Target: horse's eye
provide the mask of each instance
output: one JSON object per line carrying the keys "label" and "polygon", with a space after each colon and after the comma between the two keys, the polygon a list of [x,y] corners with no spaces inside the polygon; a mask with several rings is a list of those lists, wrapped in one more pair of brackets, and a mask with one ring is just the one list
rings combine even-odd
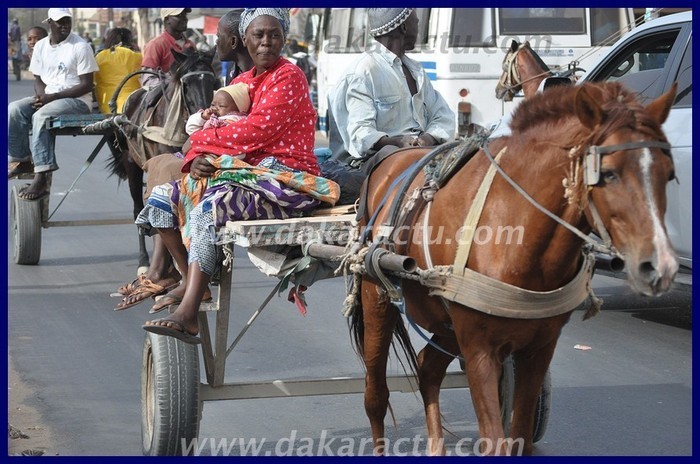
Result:
{"label": "horse's eye", "polygon": [[607,184],[612,183],[618,181],[619,178],[616,172],[612,170],[608,169],[604,169],[602,170],[601,171],[601,177],[603,181]]}

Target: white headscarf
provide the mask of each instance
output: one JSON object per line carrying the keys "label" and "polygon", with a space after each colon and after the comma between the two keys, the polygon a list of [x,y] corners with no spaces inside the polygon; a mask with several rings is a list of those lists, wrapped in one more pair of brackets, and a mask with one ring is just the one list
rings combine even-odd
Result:
{"label": "white headscarf", "polygon": [[288,36],[290,20],[288,8],[246,8],[241,14],[239,28],[240,35],[243,37],[247,28],[254,19],[260,16],[265,15],[271,16],[277,19],[280,23],[285,37]]}

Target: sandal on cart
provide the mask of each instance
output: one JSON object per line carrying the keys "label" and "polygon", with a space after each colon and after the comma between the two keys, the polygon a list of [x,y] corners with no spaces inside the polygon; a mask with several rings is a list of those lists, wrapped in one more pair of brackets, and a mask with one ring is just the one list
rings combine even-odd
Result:
{"label": "sandal on cart", "polygon": [[197,335],[189,333],[183,324],[177,321],[165,319],[158,319],[142,326],[143,329],[149,332],[160,335],[170,336],[190,344],[200,344],[201,340]]}
{"label": "sandal on cart", "polygon": [[140,286],[142,281],[145,279],[145,275],[142,274],[131,282],[120,286],[116,292],[110,294],[111,297],[119,297],[123,298],[132,293]]}
{"label": "sandal on cart", "polygon": [[153,282],[147,278],[143,278],[139,285],[135,288],[133,292],[125,296],[122,301],[113,309],[116,311],[124,310],[132,307],[140,303],[149,298],[160,295],[179,285],[179,283],[176,283],[170,286],[164,286]]}

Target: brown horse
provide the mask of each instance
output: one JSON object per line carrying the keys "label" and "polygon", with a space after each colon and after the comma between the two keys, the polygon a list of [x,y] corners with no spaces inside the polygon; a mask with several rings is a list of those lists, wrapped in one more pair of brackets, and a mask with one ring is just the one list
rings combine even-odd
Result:
{"label": "brown horse", "polygon": [[513,39],[504,59],[502,65],[503,72],[496,87],[496,98],[506,101],[512,101],[513,97],[522,89],[526,99],[535,94],[544,79],[552,77],[552,81],[558,83],[570,83],[575,81],[575,72],[581,69],[574,66],[563,72],[557,74],[551,70],[530,46],[529,42],[520,43]]}
{"label": "brown horse", "polygon": [[[406,317],[434,335],[416,359],[418,382],[424,404],[431,455],[444,453],[439,397],[441,382],[453,357],[442,351],[463,356],[484,454],[532,454],[535,406],[561,330],[576,308],[564,305],[554,312],[549,303],[534,305],[525,298],[512,309],[500,311],[500,301],[488,291],[469,296],[484,302],[469,306],[443,289],[446,282],[465,267],[480,274],[526,292],[548,295],[582,276],[587,298],[573,301],[574,306],[595,299],[588,286],[592,272],[582,273],[588,266],[581,246],[592,229],[610,240],[609,247],[625,258],[631,286],[640,293],[656,296],[668,290],[679,266],[666,234],[664,223],[666,183],[674,178],[673,163],[662,129],[675,95],[675,88],[645,107],[618,83],[556,87],[523,101],[513,114],[512,135],[489,142],[452,175],[451,179],[402,216],[402,225],[388,219],[389,213],[381,204],[391,204],[398,189],[391,183],[425,155],[425,150],[405,151],[382,162],[368,179],[365,214],[359,225],[370,225],[367,240],[416,259],[419,271],[442,270],[449,274],[417,283],[404,274],[395,279],[394,292],[402,292]],[[403,319],[390,300],[392,289],[364,273],[360,284],[361,306],[356,307],[350,324],[366,369],[365,408],[370,421],[376,454],[383,454],[384,421],[390,396],[386,381],[387,358],[393,334],[405,338]],[[503,361],[512,355],[515,365],[515,386],[510,441],[505,440],[499,405],[498,383]],[[482,212],[471,225],[479,225],[461,266],[457,266],[468,211],[477,202],[483,201]],[[422,198],[407,194],[425,186],[426,171],[419,172],[398,204],[406,206],[406,198]],[[486,196],[476,196],[497,152],[497,168]],[[522,231],[504,240],[493,231],[508,229]]]}
{"label": "brown horse", "polygon": [[[173,51],[175,61],[168,75],[164,77],[160,86],[150,90],[140,89],[132,93],[124,104],[123,113],[131,123],[115,134],[117,140],[110,143],[113,157],[111,164],[112,172],[128,182],[133,204],[134,219],[144,207],[143,166],[146,160],[163,153],[174,153],[180,150],[185,138],[184,129],[187,118],[200,109],[209,107],[215,90],[219,85],[212,64],[214,52],[203,52],[187,49],[180,53]],[[139,235],[139,266],[149,266],[149,259],[143,235]],[[169,132],[158,129],[165,125],[170,111],[173,127],[179,128],[172,137],[168,137]],[[128,76],[122,82],[126,82],[133,74],[154,73],[144,69]],[[119,87],[111,100],[116,101],[119,91]],[[171,103],[179,105],[175,108],[171,107]]]}

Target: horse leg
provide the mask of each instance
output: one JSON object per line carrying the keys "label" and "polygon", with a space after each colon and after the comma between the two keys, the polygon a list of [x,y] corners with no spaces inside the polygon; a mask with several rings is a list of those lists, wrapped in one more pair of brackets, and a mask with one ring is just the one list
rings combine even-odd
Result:
{"label": "horse leg", "polygon": [[501,455],[506,454],[504,439],[505,434],[502,425],[498,387],[499,379],[502,367],[502,361],[489,349],[463,349],[462,353],[465,360],[465,367],[472,400],[479,426],[481,445],[480,454],[485,455]]}
{"label": "horse leg", "polygon": [[[418,368],[419,387],[424,405],[428,435],[428,455],[445,455],[444,439],[440,413],[439,398],[440,388],[448,366],[454,358],[445,354],[428,343],[418,355]],[[448,352],[457,353],[458,349],[455,337],[443,337],[434,334],[431,340]]]}
{"label": "horse leg", "polygon": [[[556,338],[551,343],[534,352],[522,351],[514,353],[513,357],[515,365],[515,383],[513,409],[513,417],[510,434],[513,446],[520,442],[520,454],[531,455],[533,446],[533,432],[535,417],[535,409],[546,372],[550,364],[556,345]],[[512,450],[517,453],[517,449]]]}
{"label": "horse leg", "polygon": [[[135,219],[144,207],[143,188],[143,170],[132,160],[130,156],[124,156],[124,168],[127,174],[129,189],[133,204],[133,217]],[[149,266],[149,255],[146,247],[145,236],[139,227],[138,233],[139,247],[139,274],[145,266],[145,271]]]}
{"label": "horse leg", "polygon": [[370,422],[373,440],[375,455],[384,455],[385,437],[384,422],[389,402],[389,391],[386,378],[387,363],[393,332],[398,320],[399,313],[391,304],[385,291],[378,286],[368,281],[363,281],[361,290],[364,322],[363,357],[366,368],[366,383],[364,400],[365,410]]}

